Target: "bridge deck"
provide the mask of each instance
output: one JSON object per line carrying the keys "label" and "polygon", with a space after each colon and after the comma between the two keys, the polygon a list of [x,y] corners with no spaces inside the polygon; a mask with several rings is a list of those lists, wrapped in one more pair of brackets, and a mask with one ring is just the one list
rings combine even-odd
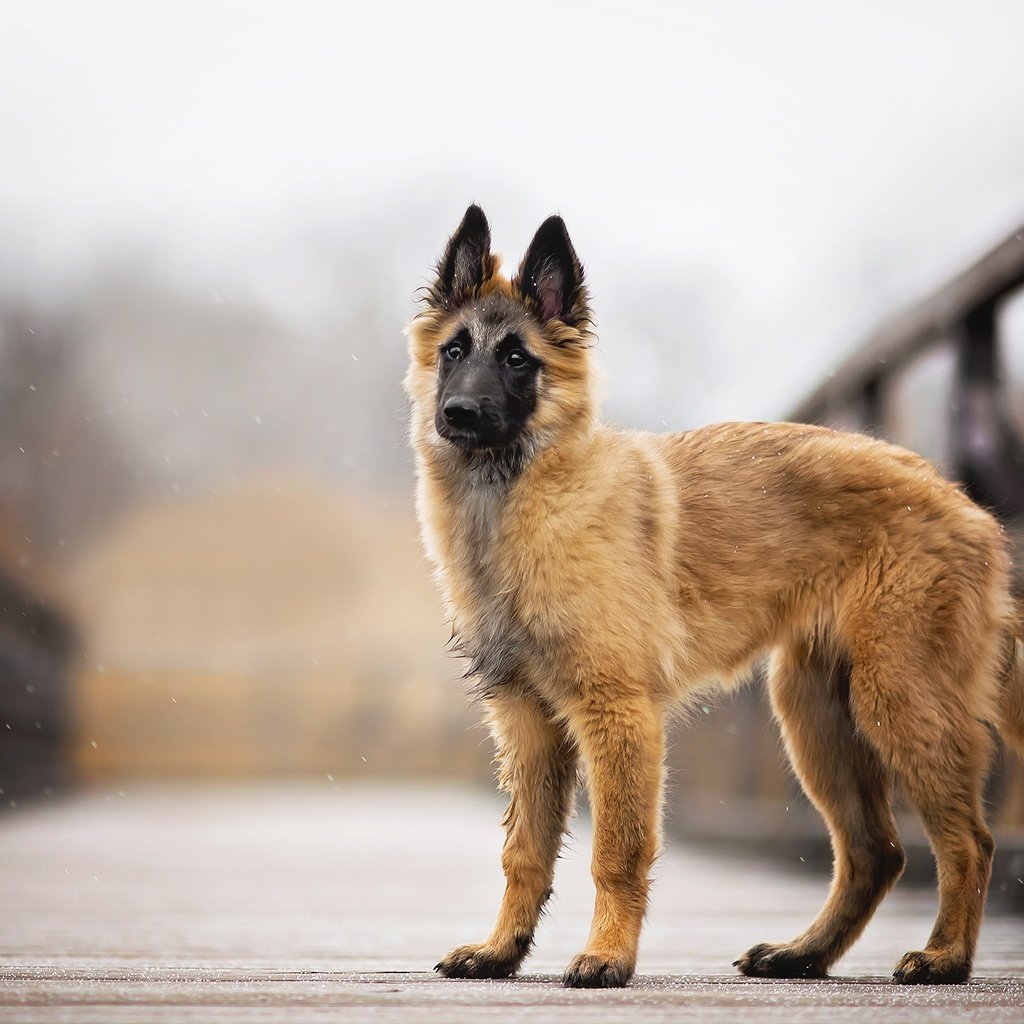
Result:
{"label": "bridge deck", "polygon": [[0,1020],[12,1022],[288,1021],[503,1021],[557,1022],[636,1021],[940,1021],[957,1014],[976,1021],[1024,1021],[1024,918],[990,916],[985,924],[974,982],[962,987],[900,988],[885,981],[900,953],[921,946],[931,927],[933,895],[898,889],[829,982],[764,982],[738,978],[730,964],[752,942],[788,938],[809,921],[825,892],[823,879],[674,846],[662,857],[635,984],[623,991],[566,991],[556,976],[585,938],[592,895],[586,866],[590,837],[582,821],[559,868],[555,896],[523,978],[503,983],[439,980],[429,968],[448,947],[484,936],[500,894],[498,798],[459,787],[324,783],[158,788],[93,793],[10,813],[0,824]]}

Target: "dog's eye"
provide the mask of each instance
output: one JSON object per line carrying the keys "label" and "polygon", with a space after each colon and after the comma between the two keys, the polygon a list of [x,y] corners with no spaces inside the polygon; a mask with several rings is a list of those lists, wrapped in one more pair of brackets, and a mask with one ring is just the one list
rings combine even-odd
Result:
{"label": "dog's eye", "polygon": [[442,349],[443,354],[448,358],[453,360],[457,360],[461,359],[464,353],[463,345],[457,341],[452,341]]}
{"label": "dog's eye", "polygon": [[521,368],[527,365],[527,358],[524,352],[519,349],[512,349],[507,355],[505,360],[507,365],[513,368]]}

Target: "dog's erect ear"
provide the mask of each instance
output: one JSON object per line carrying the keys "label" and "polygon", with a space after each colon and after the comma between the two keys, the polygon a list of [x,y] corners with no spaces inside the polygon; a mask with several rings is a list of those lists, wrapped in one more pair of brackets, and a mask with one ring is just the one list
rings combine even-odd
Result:
{"label": "dog's erect ear", "polygon": [[474,296],[478,289],[494,273],[495,261],[490,251],[490,232],[487,220],[481,208],[475,204],[469,206],[459,226],[448,242],[437,268],[438,277],[430,290],[429,299],[432,304],[448,309],[454,309]]}
{"label": "dog's erect ear", "polygon": [[543,322],[558,319],[573,327],[579,326],[590,319],[586,293],[583,282],[584,272],[561,217],[551,215],[539,228],[529,246],[520,266],[514,283],[522,296],[530,302]]}

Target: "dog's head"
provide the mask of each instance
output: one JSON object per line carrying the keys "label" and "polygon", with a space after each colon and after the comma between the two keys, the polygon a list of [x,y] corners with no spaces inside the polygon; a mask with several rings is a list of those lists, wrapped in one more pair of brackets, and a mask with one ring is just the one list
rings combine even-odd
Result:
{"label": "dog's head", "polygon": [[589,423],[592,415],[588,360],[591,320],[582,268],[560,216],[549,217],[539,228],[511,282],[499,274],[497,257],[491,253],[489,225],[480,207],[472,205],[448,243],[438,264],[436,280],[425,290],[424,309],[409,328],[411,363],[405,386],[414,402],[419,439],[474,456],[524,460],[555,440],[563,431]]}

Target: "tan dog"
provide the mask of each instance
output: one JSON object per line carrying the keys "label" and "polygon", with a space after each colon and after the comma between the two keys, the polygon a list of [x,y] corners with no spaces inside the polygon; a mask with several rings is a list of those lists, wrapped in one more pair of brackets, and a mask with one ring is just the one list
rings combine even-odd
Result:
{"label": "tan dog", "polygon": [[483,211],[473,205],[447,246],[421,312],[409,328],[411,363],[406,380],[418,470],[418,510],[423,537],[497,746],[501,786],[510,794],[502,859],[507,885],[495,928],[482,944],[455,948],[437,966],[447,977],[507,977],[528,953],[546,899],[580,768],[585,771],[594,818],[595,911],[589,941],[563,974],[568,986],[622,986],[633,975],[652,862],[658,850],[666,715],[712,685],[735,686],[767,652],[770,695],[795,771],[828,825],[834,848],[834,878],[827,902],[812,926],[788,944],[754,946],[736,962],[744,974],[773,977],[822,976],[858,936],[905,863],[890,805],[892,779],[899,778],[923,818],[938,864],[940,910],[927,946],[900,959],[893,978],[906,983],[962,982],[970,975],[994,847],[979,796],[993,744],[985,723],[997,725],[1024,747],[1024,676],[1001,527],[925,461],[908,451],[862,436],[795,424],[736,423],[665,435],[618,431],[599,423],[594,400],[589,308],[582,270],[560,217],[542,224],[513,280],[500,277]]}

